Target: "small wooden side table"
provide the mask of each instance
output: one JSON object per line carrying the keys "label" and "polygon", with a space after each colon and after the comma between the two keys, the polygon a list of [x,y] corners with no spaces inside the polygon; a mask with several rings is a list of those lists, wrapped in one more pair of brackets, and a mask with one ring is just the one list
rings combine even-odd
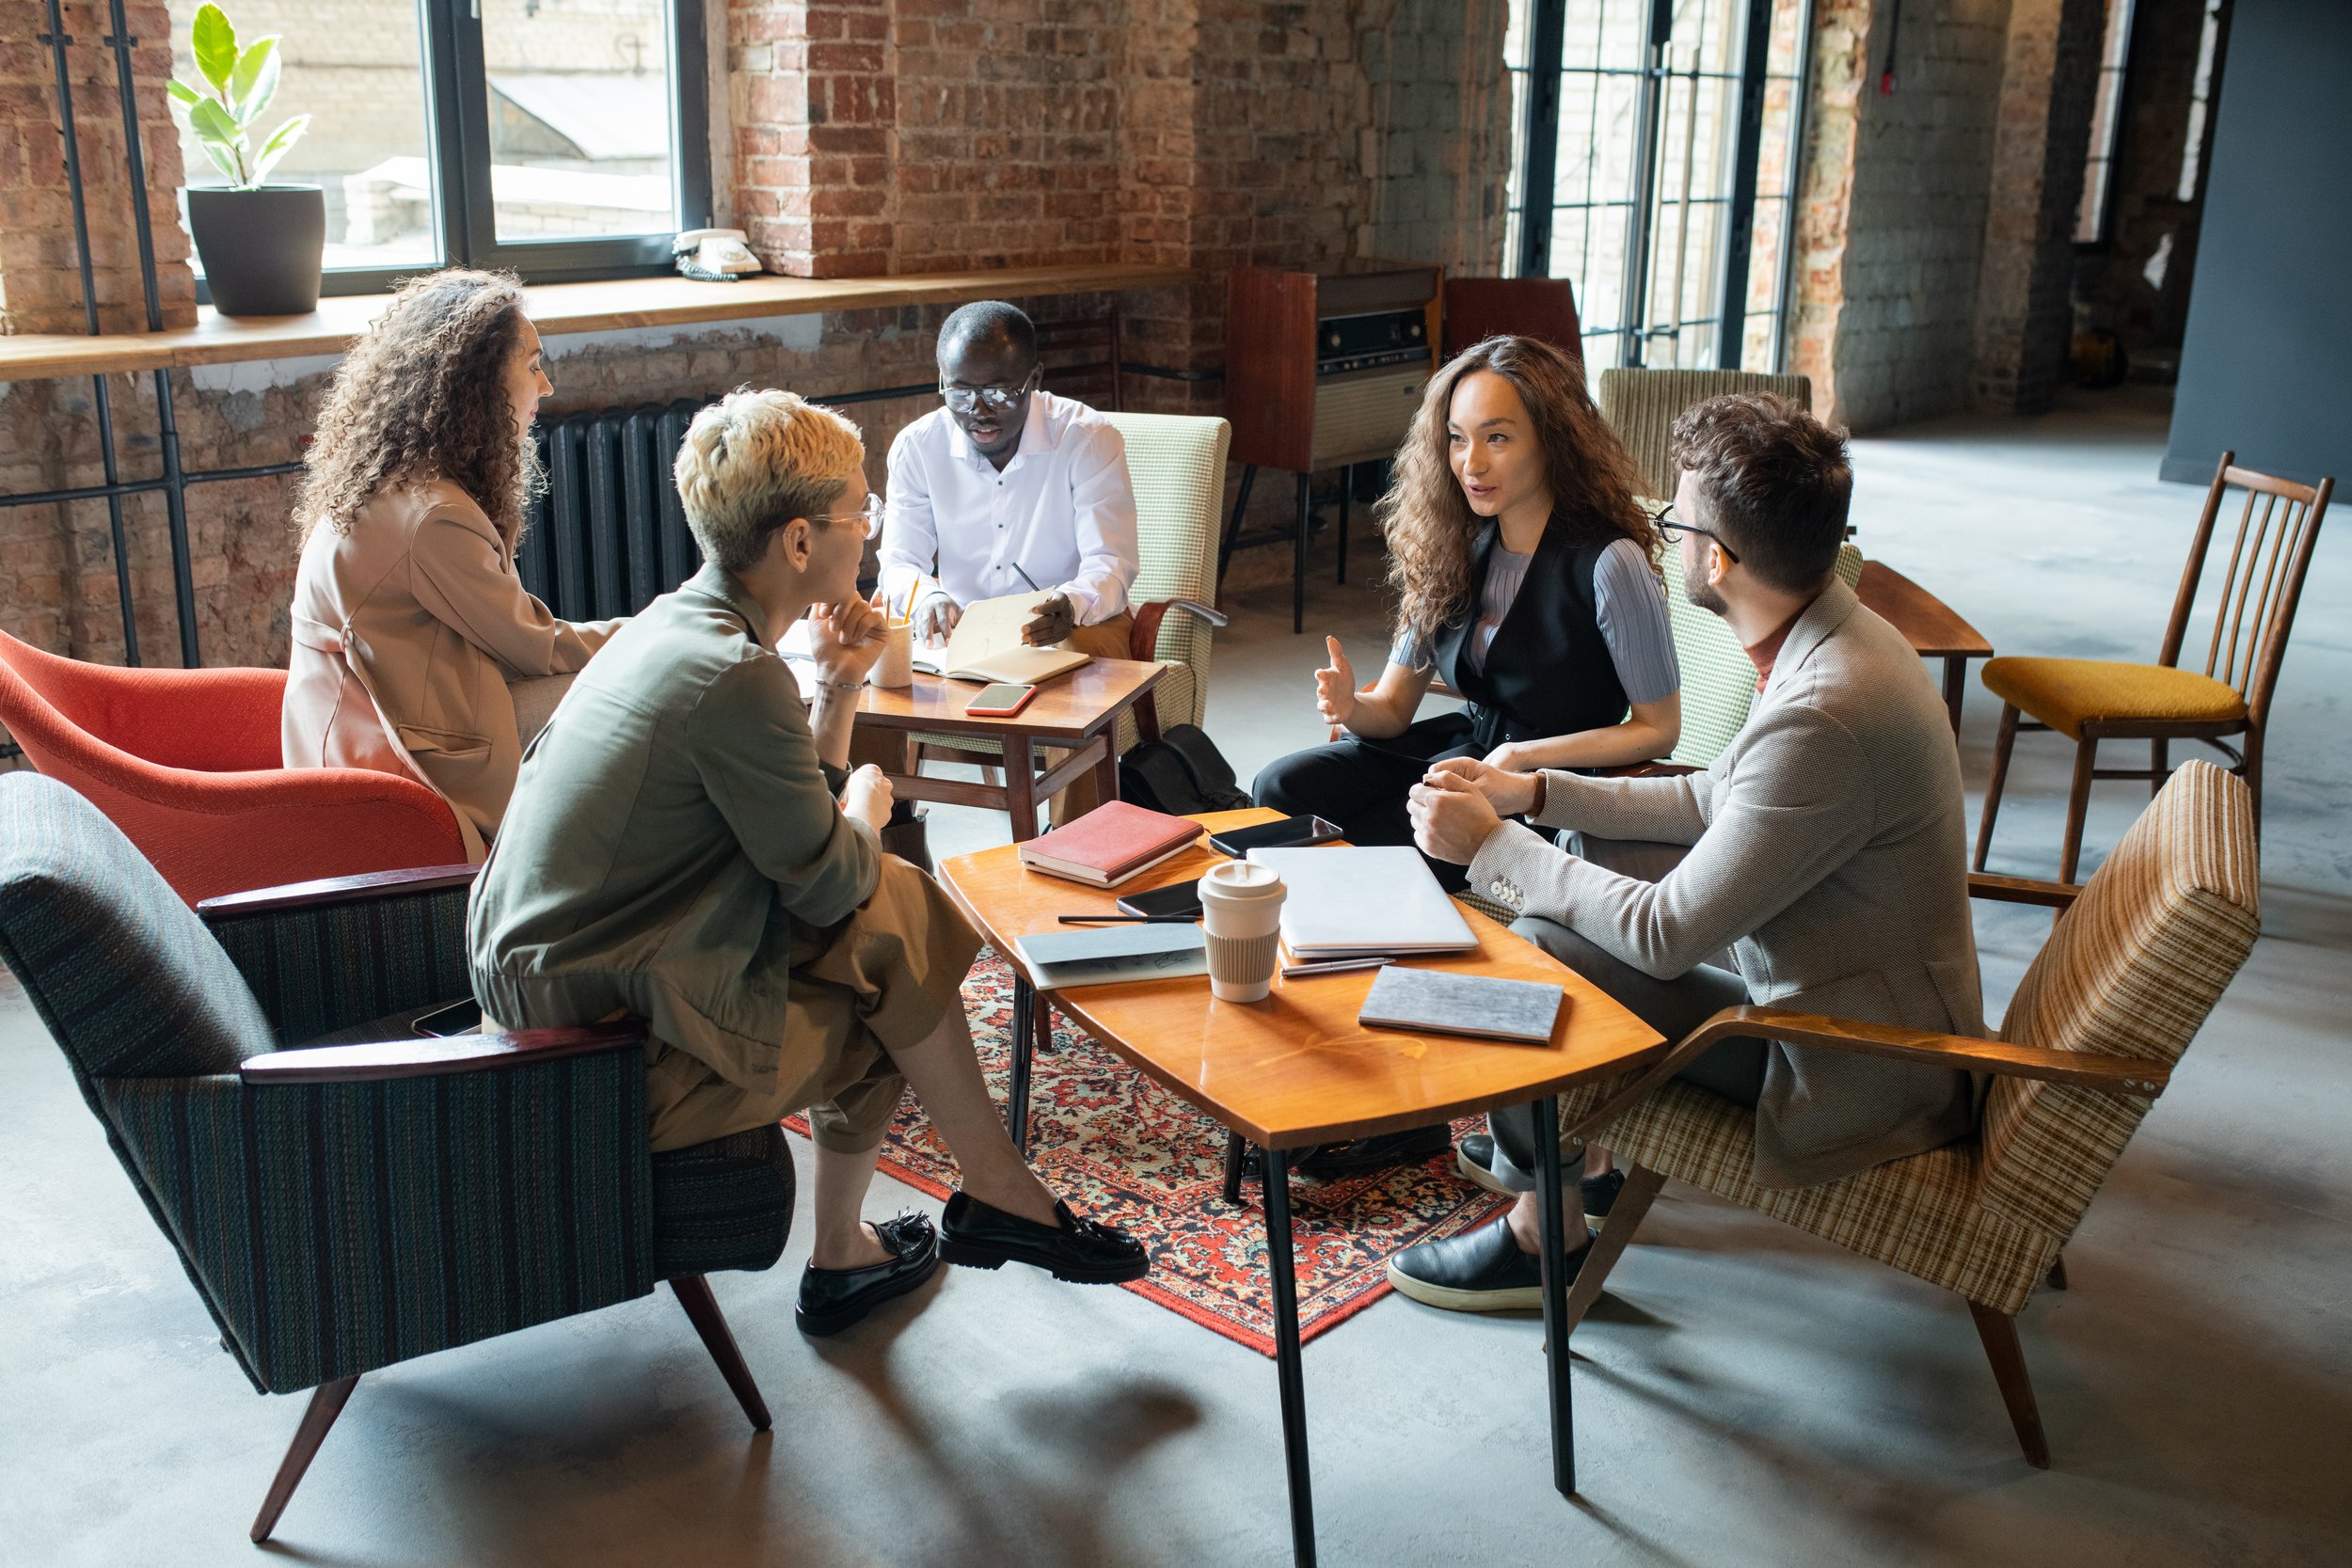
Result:
{"label": "small wooden side table", "polygon": [[[1459,1116],[1535,1101],[1540,1124],[1556,1123],[1559,1091],[1640,1067],[1665,1049],[1661,1037],[1591,983],[1485,915],[1463,910],[1480,945],[1474,953],[1411,960],[1415,966],[1561,984],[1567,993],[1550,1041],[1544,1046],[1361,1028],[1355,1022],[1375,970],[1277,981],[1266,1001],[1243,1006],[1214,999],[1206,975],[1054,991],[1053,1005],[1119,1057],[1263,1150],[1265,1227],[1295,1561],[1311,1566],[1315,1553],[1287,1169],[1281,1150],[1434,1124]],[[1109,912],[1119,895],[1196,878],[1220,858],[1202,842],[1117,890],[1099,890],[1024,869],[1012,846],[946,860],[939,879],[1016,974],[1009,1125],[1025,1152],[1033,1011],[1040,997],[1012,943],[1018,936],[1057,929],[1059,913]],[[1555,1485],[1564,1497],[1575,1492],[1569,1383],[1561,1162],[1557,1139],[1539,1139],[1536,1188],[1544,1243],[1542,1282]],[[1277,813],[1259,809],[1199,816],[1209,831],[1273,819]]]}
{"label": "small wooden side table", "polygon": [[[982,687],[918,672],[908,689],[866,688],[860,694],[855,725],[915,735],[927,733],[978,736],[1001,743],[1006,783],[1001,785],[921,776],[909,768],[889,774],[897,798],[968,805],[1009,812],[1015,844],[1038,836],[1038,804],[1089,770],[1096,772],[1102,800],[1118,799],[1117,762],[1114,746],[1118,720],[1161,683],[1168,667],[1158,662],[1097,657],[1078,669],[1039,685],[1037,695],[1021,713],[1009,718],[967,718],[963,709]],[[1070,755],[1041,774],[1037,746],[1070,748]],[[804,695],[813,689],[814,666],[795,662]]]}
{"label": "small wooden side table", "polygon": [[1955,736],[1960,729],[1967,663],[1972,658],[1991,658],[1994,650],[1987,639],[1940,599],[1899,572],[1876,560],[1866,560],[1856,592],[1863,604],[1895,626],[1922,657],[1944,660],[1943,690]]}

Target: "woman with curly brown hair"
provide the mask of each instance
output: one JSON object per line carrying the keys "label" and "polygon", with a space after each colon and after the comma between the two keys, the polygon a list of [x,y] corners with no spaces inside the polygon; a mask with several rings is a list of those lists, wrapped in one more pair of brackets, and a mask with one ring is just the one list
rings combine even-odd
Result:
{"label": "woman with curly brown hair", "polygon": [[[1679,739],[1679,680],[1661,589],[1652,566],[1659,535],[1636,500],[1637,470],[1592,403],[1580,364],[1554,347],[1533,339],[1497,336],[1463,352],[1433,377],[1377,510],[1391,559],[1390,579],[1401,596],[1397,633],[1379,680],[1360,691],[1338,638],[1326,639],[1331,663],[1317,672],[1317,709],[1324,722],[1350,732],[1335,742],[1277,759],[1256,776],[1259,804],[1337,821],[1355,844],[1411,844],[1406,795],[1435,759],[1470,754],[1505,770],[1600,768],[1656,759]],[[1439,673],[1467,700],[1464,710],[1415,721],[1420,703]],[[1449,888],[1463,886],[1461,867],[1431,862]]]}
{"label": "woman with curly brown hair", "polygon": [[[528,495],[539,472],[529,432],[540,400],[552,392],[518,284],[508,276],[453,268],[408,282],[340,367],[326,404],[295,513],[304,539],[291,614],[292,650],[280,727],[286,767],[360,767],[418,777],[449,800],[475,862],[496,832],[513,790],[524,741],[512,685],[578,673],[621,622],[562,622],[522,586],[514,564]],[[541,722],[561,690],[530,687],[524,706]]]}

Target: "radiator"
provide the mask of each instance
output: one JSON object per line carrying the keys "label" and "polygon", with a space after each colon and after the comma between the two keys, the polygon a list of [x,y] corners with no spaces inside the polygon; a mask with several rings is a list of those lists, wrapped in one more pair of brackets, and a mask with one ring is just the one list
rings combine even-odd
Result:
{"label": "radiator", "polygon": [[538,442],[548,487],[532,500],[516,566],[525,586],[564,620],[592,620],[634,614],[660,594],[678,586],[700,566],[701,553],[686,525],[672,476],[673,464],[693,415],[707,404],[692,400],[580,412],[540,426]]}

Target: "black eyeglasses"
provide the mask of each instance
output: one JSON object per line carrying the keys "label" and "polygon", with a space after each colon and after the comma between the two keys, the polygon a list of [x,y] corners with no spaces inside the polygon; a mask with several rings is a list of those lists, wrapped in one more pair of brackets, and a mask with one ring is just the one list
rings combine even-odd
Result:
{"label": "black eyeglasses", "polygon": [[1671,503],[1655,515],[1653,521],[1662,536],[1671,541],[1678,541],[1685,534],[1702,536],[1712,540],[1730,561],[1738,564],[1740,558],[1715,531],[1681,522],[1674,517]]}
{"label": "black eyeglasses", "polygon": [[950,409],[960,413],[969,413],[981,404],[999,411],[1009,410],[1034,388],[1040,372],[1034,370],[1020,383],[1012,386],[997,385],[971,388],[942,379],[939,389],[944,401]]}

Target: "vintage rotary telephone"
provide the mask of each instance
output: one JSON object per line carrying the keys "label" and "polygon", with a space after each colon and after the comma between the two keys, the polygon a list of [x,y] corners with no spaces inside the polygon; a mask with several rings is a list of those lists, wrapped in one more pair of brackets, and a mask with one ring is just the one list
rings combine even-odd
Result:
{"label": "vintage rotary telephone", "polygon": [[761,272],[761,264],[748,247],[745,231],[735,229],[706,228],[678,232],[672,245],[677,272],[688,277],[709,282],[733,281],[743,276]]}

